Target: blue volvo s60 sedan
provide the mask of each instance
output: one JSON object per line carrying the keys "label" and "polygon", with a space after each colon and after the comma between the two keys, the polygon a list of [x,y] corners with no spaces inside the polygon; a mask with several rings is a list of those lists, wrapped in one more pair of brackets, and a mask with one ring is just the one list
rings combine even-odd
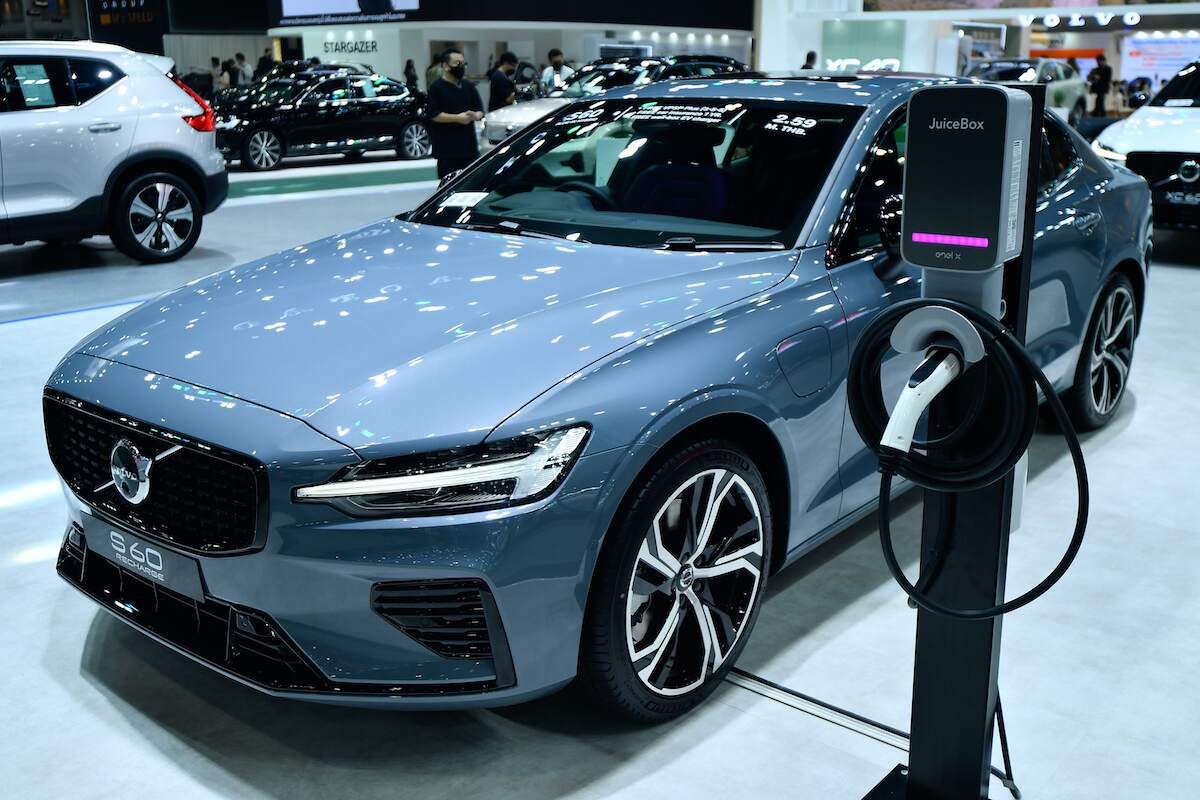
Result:
{"label": "blue volvo s60 sedan", "polygon": [[[110,612],[175,649],[261,691],[313,700],[418,708],[502,705],[548,693],[578,677],[610,708],[640,719],[661,719],[686,711],[710,693],[746,643],[770,575],[870,510],[878,488],[874,462],[846,415],[847,359],[861,330],[882,307],[920,294],[921,274],[897,258],[908,96],[928,79],[864,75],[828,79],[687,81],[653,84],[569,106],[506,142],[411,212],[197,280],[131,311],[87,338],[54,371],[43,396],[48,449],[68,491],[70,522],[57,564],[60,575]],[[1097,157],[1074,131],[1045,117],[1028,341],[1084,428],[1111,419],[1126,390],[1151,250],[1149,193],[1142,179]],[[896,357],[884,377],[899,384],[912,365]]]}

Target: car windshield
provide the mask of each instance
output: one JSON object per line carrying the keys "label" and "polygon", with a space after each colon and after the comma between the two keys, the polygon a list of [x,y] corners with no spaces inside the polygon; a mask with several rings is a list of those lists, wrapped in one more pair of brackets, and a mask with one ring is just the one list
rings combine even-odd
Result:
{"label": "car windshield", "polygon": [[992,81],[1016,81],[1031,82],[1036,79],[1036,68],[1032,63],[1024,62],[996,62],[978,64],[973,67],[968,74],[969,76]]}
{"label": "car windshield", "polygon": [[496,228],[502,223],[512,232],[544,233],[598,243],[629,246],[731,245],[778,247],[794,241],[862,109],[853,106],[695,98],[684,100],[612,100],[572,105],[493,152],[473,169],[429,200],[411,217],[415,221],[447,226]]}
{"label": "car windshield", "polygon": [[1167,83],[1151,102],[1153,106],[1188,107],[1200,106],[1200,61],[1185,68]]}
{"label": "car windshield", "polygon": [[652,70],[656,64],[651,63],[648,67],[641,64],[598,67],[587,71],[582,71],[574,76],[561,88],[550,92],[550,96],[557,97],[580,98],[600,94],[611,89],[649,82]]}

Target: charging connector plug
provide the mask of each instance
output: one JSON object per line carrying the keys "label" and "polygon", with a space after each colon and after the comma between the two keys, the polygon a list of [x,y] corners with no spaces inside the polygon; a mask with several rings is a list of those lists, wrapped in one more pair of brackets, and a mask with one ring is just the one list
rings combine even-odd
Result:
{"label": "charging connector plug", "polygon": [[880,441],[881,448],[896,455],[906,455],[911,450],[917,426],[921,417],[935,398],[962,374],[962,361],[959,355],[951,350],[939,348],[930,351],[924,361],[914,372],[901,394],[891,415]]}

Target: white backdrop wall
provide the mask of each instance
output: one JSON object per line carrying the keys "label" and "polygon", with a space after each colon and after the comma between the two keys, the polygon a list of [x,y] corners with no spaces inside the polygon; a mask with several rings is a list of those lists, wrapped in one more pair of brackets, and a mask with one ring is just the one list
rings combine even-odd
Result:
{"label": "white backdrop wall", "polygon": [[273,37],[261,35],[212,35],[190,34],[164,34],[164,54],[175,61],[177,71],[184,73],[193,71],[197,68],[201,71],[208,71],[211,57],[216,57],[223,61],[233,58],[236,53],[240,52],[244,54],[249,62],[254,65],[265,49],[273,46]]}

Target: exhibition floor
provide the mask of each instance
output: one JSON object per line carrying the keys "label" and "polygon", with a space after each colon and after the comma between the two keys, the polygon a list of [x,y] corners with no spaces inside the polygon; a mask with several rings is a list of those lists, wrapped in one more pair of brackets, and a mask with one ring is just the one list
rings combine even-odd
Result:
{"label": "exhibition floor", "polygon": [[[806,799],[859,798],[904,757],[904,753],[730,683],[679,722],[652,728],[618,723],[594,713],[570,690],[528,705],[492,711],[412,714],[362,711],[274,700],[231,682],[158,645],[100,611],[55,576],[54,563],[66,515],[41,434],[40,389],[53,364],[73,343],[138,300],[204,274],[410,208],[433,184],[416,181],[393,187],[355,186],[261,197],[243,193],[207,219],[201,243],[189,257],[167,266],[132,266],[102,239],[51,252],[41,245],[0,249],[0,415],[0,541],[0,691],[7,719],[0,737],[6,796],[103,798],[143,793],[181,797],[597,798],[670,795]],[[1130,394],[1113,425],[1084,439],[1093,496],[1088,539],[1073,570],[1046,598],[1006,619],[1000,680],[1017,782],[1029,798],[1184,797],[1192,795],[1193,717],[1200,695],[1193,673],[1200,647],[1192,622],[1200,612],[1197,565],[1195,399],[1200,393],[1192,327],[1200,278],[1194,235],[1160,233]],[[907,728],[915,616],[885,570],[871,518],[776,577],[740,668],[896,727]],[[1024,590],[1058,559],[1075,513],[1074,479],[1062,439],[1047,429],[1034,439],[1023,527],[1013,536],[1009,594]],[[912,562],[919,525],[918,497],[899,502],[896,536]],[[1009,796],[994,782],[992,797]]]}

